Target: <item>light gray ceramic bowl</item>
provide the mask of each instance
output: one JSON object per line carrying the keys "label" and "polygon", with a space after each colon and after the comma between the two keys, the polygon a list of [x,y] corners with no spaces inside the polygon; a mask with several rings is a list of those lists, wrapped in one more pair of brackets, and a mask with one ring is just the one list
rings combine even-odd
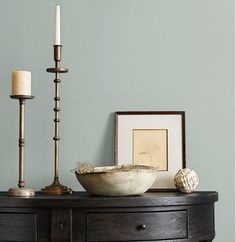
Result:
{"label": "light gray ceramic bowl", "polygon": [[114,166],[94,167],[93,170],[89,170],[81,172],[80,170],[75,171],[76,176],[81,185],[83,186],[86,191],[94,195],[105,196],[119,196],[140,195],[146,192],[152,185],[156,181],[158,169],[153,167],[148,166],[132,165],[123,165],[121,166]]}

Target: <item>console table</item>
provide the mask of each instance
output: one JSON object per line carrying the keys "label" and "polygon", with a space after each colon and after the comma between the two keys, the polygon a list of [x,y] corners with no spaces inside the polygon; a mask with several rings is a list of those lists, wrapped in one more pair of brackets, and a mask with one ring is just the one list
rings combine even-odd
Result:
{"label": "console table", "polygon": [[0,192],[0,241],[29,242],[39,241],[40,242],[86,242],[137,241],[142,242],[146,241],[195,242],[201,241],[208,242],[212,241],[215,235],[214,220],[214,202],[218,201],[218,196],[217,192],[195,192],[188,195],[176,192],[149,192],[140,196],[122,197],[98,197],[92,196],[85,192],[75,192],[71,195],[55,196],[51,196],[37,193],[35,197],[31,198],[24,198],[8,197],[6,192]]}

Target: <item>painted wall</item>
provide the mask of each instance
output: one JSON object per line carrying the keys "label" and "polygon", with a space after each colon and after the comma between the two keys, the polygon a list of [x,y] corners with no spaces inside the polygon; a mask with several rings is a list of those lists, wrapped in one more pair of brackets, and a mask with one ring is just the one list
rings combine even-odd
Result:
{"label": "painted wall", "polygon": [[62,77],[61,91],[62,103],[61,122],[60,171],[61,181],[76,190],[81,188],[70,170],[76,167],[78,162],[89,162],[95,165],[104,165],[113,164],[114,127],[113,122],[113,112],[129,110],[186,110],[187,165],[197,171],[201,180],[199,190],[215,190],[219,192],[220,199],[216,206],[216,242],[234,242],[234,177],[234,22],[234,0],[228,0],[118,0],[100,0],[88,1],[84,0],[58,1],[2,0],[0,8],[0,81],[0,152],[1,156],[0,183],[0,190],[5,190],[17,184],[18,154],[17,142],[18,136],[18,102],[9,98],[11,86],[11,73],[13,69],[24,69],[31,70],[33,74],[33,92],[35,99],[26,103],[26,184],[33,187],[37,190],[51,183],[53,175],[53,76],[45,71],[47,67],[53,66],[52,50],[54,26],[54,8],[57,3],[61,4],[63,57],[63,66],[68,67],[70,72]]}

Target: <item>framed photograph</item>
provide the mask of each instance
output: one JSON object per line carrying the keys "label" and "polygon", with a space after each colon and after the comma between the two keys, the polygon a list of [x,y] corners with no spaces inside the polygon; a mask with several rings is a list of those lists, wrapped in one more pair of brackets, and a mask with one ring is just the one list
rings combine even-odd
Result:
{"label": "framed photograph", "polygon": [[159,111],[154,112],[115,112],[115,126],[116,130],[115,139],[115,160],[117,165],[124,165],[128,164],[143,165],[158,167],[159,173],[156,181],[151,188],[153,190],[171,190],[175,189],[174,181],[174,177],[178,170],[185,168],[185,115],[184,111]]}

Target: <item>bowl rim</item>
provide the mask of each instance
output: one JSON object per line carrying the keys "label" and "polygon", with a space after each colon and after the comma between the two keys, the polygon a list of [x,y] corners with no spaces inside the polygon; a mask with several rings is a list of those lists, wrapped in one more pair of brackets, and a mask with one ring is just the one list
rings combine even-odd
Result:
{"label": "bowl rim", "polygon": [[75,170],[75,173],[79,175],[94,174],[108,173],[123,172],[127,172],[135,170],[149,170],[158,171],[158,167],[149,166],[143,165],[120,165],[116,166],[103,166],[93,167],[92,166],[93,170],[90,170],[82,172],[79,171],[79,168]]}

